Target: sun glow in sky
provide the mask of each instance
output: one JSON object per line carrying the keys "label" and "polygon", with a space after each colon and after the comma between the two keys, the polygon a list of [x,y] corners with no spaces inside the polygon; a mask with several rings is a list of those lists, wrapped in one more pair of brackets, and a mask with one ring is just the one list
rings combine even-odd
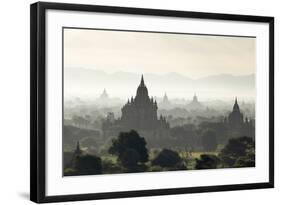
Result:
{"label": "sun glow in sky", "polygon": [[64,29],[64,63],[65,67],[81,67],[91,69],[102,70],[109,73],[119,72],[119,71],[135,73],[142,73],[165,74],[175,72],[193,78],[199,78],[214,75],[224,74],[241,75],[254,74],[256,65],[255,38],[243,37],[210,36],[202,35],[171,34],[140,32],[110,31],[82,29]]}

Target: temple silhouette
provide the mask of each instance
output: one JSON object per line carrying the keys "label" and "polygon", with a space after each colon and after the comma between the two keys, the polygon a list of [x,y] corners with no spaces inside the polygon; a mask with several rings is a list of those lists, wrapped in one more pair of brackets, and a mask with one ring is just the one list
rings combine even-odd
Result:
{"label": "temple silhouette", "polygon": [[144,130],[152,130],[160,128],[165,128],[169,127],[168,123],[166,121],[165,117],[161,116],[158,120],[157,114],[157,110],[158,108],[156,100],[152,97],[150,98],[148,94],[148,90],[144,82],[143,75],[142,75],[140,84],[137,89],[136,97],[134,98],[128,99],[128,102],[122,107],[121,112],[122,110],[122,115],[120,121],[121,126],[125,129]]}
{"label": "temple silhouette", "polygon": [[[109,112],[105,120],[102,124],[102,132],[104,137],[116,137],[121,132],[126,132],[132,130],[136,131],[145,138],[149,147],[170,147],[173,140],[171,136],[171,130],[169,122],[167,122],[166,117],[162,115],[158,116],[158,106],[155,98],[149,97],[148,88],[146,87],[143,75],[142,74],[141,80],[136,92],[136,96],[129,99],[121,109],[121,117],[116,119],[113,112]],[[235,137],[248,136],[255,137],[255,124],[254,120],[249,120],[248,117],[244,118],[243,113],[241,112],[236,97],[232,110],[228,116],[224,117],[222,121],[218,122],[208,122],[209,126],[213,127],[213,128],[219,136],[223,136],[225,142],[230,138]],[[191,112],[204,107],[198,100],[197,96],[194,94],[193,100],[189,105]],[[162,101],[169,102],[166,93]]]}
{"label": "temple silhouette", "polygon": [[166,93],[166,91],[163,98],[163,103],[170,104],[168,97]]}
{"label": "temple silhouette", "polygon": [[243,113],[240,112],[240,110],[237,100],[237,96],[235,99],[235,103],[234,103],[232,112],[229,114],[228,118],[228,122],[231,126],[232,127],[237,129],[238,128],[244,123],[244,120]]}
{"label": "temple silhouette", "polygon": [[197,98],[196,94],[194,94],[193,99],[188,105],[187,108],[191,110],[195,110],[202,109],[205,107],[198,101],[198,96]]}
{"label": "temple silhouette", "polygon": [[105,88],[104,88],[100,95],[95,101],[96,104],[101,107],[109,107],[111,104],[110,100],[111,102],[111,100]]}
{"label": "temple silhouette", "polygon": [[252,136],[253,138],[255,135],[255,121],[246,117],[244,119],[244,116],[240,109],[237,98],[236,96],[235,101],[233,107],[232,112],[229,113],[228,117],[225,117],[224,122],[224,123],[227,128],[228,132],[228,136],[232,137],[236,137],[240,135]]}
{"label": "temple silhouette", "polygon": [[172,106],[171,102],[170,102],[166,92],[165,93],[162,100],[159,104],[159,107],[162,109],[170,109]]}
{"label": "temple silhouette", "polygon": [[105,88],[100,96],[100,100],[108,100],[109,98],[109,97],[107,93],[106,89]]}
{"label": "temple silhouette", "polygon": [[149,97],[148,90],[145,84],[143,75],[142,74],[140,83],[137,89],[136,96],[130,98],[127,102],[121,109],[122,114],[120,119],[114,120],[113,112],[108,114],[106,122],[103,123],[103,132],[105,136],[117,134],[121,131],[135,130],[145,136],[148,142],[151,137],[158,137],[162,136],[163,137],[168,135],[169,125],[165,117],[161,115],[158,118],[157,112],[158,108],[156,100],[152,97]]}

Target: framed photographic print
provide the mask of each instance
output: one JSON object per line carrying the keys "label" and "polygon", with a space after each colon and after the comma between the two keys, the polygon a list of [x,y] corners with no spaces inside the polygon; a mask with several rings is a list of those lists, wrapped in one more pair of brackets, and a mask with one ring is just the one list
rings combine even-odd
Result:
{"label": "framed photographic print", "polygon": [[164,10],[39,2],[31,5],[31,178],[31,200],[37,203],[129,197],[266,188],[274,188],[274,17],[268,17]]}

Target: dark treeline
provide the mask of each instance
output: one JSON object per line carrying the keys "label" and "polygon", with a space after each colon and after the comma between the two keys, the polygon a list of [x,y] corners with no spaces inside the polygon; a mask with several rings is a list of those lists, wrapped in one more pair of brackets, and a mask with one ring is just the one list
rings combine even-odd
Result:
{"label": "dark treeline", "polygon": [[[183,170],[206,169],[210,169],[236,167],[255,167],[255,143],[253,138],[245,136],[237,138],[230,138],[221,149],[218,149],[217,144],[216,133],[210,129],[206,129],[201,135],[201,142],[204,147],[205,151],[204,153],[195,153],[190,149],[184,151],[170,148],[154,149],[148,149],[146,140],[137,132],[133,130],[126,132],[120,132],[116,138],[111,139],[108,147],[104,150],[102,154],[90,152],[86,150],[83,150],[83,144],[77,143],[76,148],[73,152],[65,152],[64,155],[64,172],[65,176],[80,175],[109,174],[116,173],[131,173],[138,172],[161,171]],[[184,139],[180,142],[187,145],[192,142]],[[181,130],[175,130],[175,134],[183,131]]]}
{"label": "dark treeline", "polygon": [[[170,128],[168,131],[167,129],[165,134],[160,136],[154,135],[150,136],[145,133],[141,133],[139,134],[145,137],[148,149],[159,149],[166,148],[179,151],[189,150],[192,151],[206,151],[208,152],[215,151],[219,148],[224,146],[228,143],[229,139],[234,138],[241,136],[248,136],[254,138],[254,127],[245,131],[241,130],[238,134],[232,131],[222,122],[203,122],[198,125],[190,124],[185,124],[181,126],[177,126]],[[111,146],[111,139],[119,134],[114,132],[107,136],[103,135],[101,131],[86,129],[68,125],[69,126],[64,126],[64,152],[71,152],[74,148],[77,141],[80,141],[82,147],[86,148],[88,153],[99,155],[103,153],[107,153],[109,146]]]}

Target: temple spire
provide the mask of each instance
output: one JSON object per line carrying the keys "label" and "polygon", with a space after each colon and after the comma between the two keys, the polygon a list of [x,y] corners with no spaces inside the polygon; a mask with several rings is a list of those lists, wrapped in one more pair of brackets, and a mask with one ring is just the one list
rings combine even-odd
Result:
{"label": "temple spire", "polygon": [[197,99],[196,93],[194,93],[193,100],[194,102],[198,102],[198,97]]}
{"label": "temple spire", "polygon": [[236,110],[236,111],[240,111],[237,99],[237,95],[235,98],[235,102],[233,107],[233,111]]}
{"label": "temple spire", "polygon": [[141,81],[139,86],[138,87],[137,92],[136,99],[143,98],[147,98],[144,100],[147,100],[148,99],[149,101],[148,91],[146,87],[144,82],[144,78],[142,74],[141,79]]}
{"label": "temple spire", "polygon": [[141,77],[141,82],[140,86],[144,87],[145,86],[143,77],[143,73]]}
{"label": "temple spire", "polygon": [[81,154],[82,152],[80,147],[80,143],[81,142],[77,141],[76,150],[75,149],[75,154]]}
{"label": "temple spire", "polygon": [[166,103],[168,103],[168,97],[166,93],[166,91],[163,98],[163,102]]}
{"label": "temple spire", "polygon": [[107,99],[108,97],[108,95],[106,90],[105,87],[101,95],[100,96],[101,99]]}
{"label": "temple spire", "polygon": [[80,150],[80,142],[78,140],[77,143],[76,150]]}

